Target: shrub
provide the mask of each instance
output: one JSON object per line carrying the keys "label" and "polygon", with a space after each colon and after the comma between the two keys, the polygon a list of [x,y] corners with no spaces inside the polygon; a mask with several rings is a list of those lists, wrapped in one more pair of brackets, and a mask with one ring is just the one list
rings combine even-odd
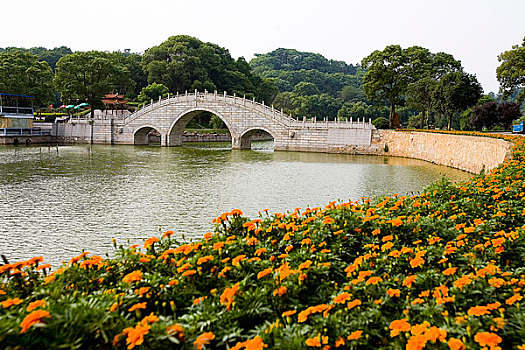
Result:
{"label": "shrub", "polygon": [[388,119],[383,117],[380,117],[373,120],[372,123],[377,129],[388,129],[389,127],[389,123]]}

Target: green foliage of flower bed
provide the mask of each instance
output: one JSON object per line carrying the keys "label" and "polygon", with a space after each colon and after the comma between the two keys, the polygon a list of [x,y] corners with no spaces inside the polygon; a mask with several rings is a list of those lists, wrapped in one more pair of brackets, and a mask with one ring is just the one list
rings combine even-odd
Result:
{"label": "green foliage of flower bed", "polygon": [[437,182],[413,197],[393,196],[347,203],[331,203],[324,208],[299,209],[287,214],[271,214],[264,210],[259,218],[250,221],[238,209],[215,218],[215,229],[201,240],[189,242],[168,230],[161,238],[150,238],[141,246],[118,246],[115,258],[105,259],[84,252],[53,272],[38,259],[0,266],[0,344],[10,348],[146,349],[229,349],[305,349],[309,348],[374,349],[465,349],[512,349],[525,347],[525,314],[520,308],[525,281],[525,187],[524,177],[525,145],[521,137],[505,137],[516,144],[512,158],[487,175],[479,175],[464,183]]}

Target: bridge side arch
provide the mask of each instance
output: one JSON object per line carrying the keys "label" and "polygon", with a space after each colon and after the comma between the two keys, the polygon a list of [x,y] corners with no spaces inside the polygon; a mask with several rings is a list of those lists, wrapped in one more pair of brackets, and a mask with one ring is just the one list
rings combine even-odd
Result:
{"label": "bridge side arch", "polygon": [[242,133],[239,138],[239,147],[236,148],[245,149],[251,149],[252,136],[259,131],[263,131],[271,136],[275,142],[276,137],[275,132],[274,132],[269,129],[265,127],[257,126],[249,128]]}
{"label": "bridge side arch", "polygon": [[205,107],[197,107],[191,108],[185,110],[176,117],[168,128],[167,141],[167,146],[178,146],[182,145],[182,138],[183,132],[186,126],[191,119],[201,112],[208,112],[213,114],[217,116],[224,122],[230,133],[233,140],[237,138],[237,134],[235,133],[230,120],[222,115],[217,111],[211,108]]}
{"label": "bridge side arch", "polygon": [[160,130],[155,126],[147,124],[138,127],[134,130],[133,135],[134,145],[148,145],[149,142],[149,138],[148,134],[153,130],[157,131],[160,135],[161,134]]}

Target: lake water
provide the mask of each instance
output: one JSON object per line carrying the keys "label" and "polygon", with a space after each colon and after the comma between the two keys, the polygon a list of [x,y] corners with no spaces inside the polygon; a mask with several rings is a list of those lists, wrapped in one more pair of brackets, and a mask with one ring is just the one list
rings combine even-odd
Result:
{"label": "lake water", "polygon": [[385,194],[408,194],[417,192],[427,185],[443,176],[453,180],[469,179],[470,175],[461,171],[416,160],[384,157],[290,152],[272,152],[272,141],[254,143],[254,150],[231,150],[229,143],[190,144],[175,148],[140,146],[63,146],[58,148],[38,147],[0,147],[0,254],[6,255],[10,262],[41,256],[55,266],[84,250],[100,255],[113,251],[112,238],[121,243],[142,243],[142,239],[170,230],[192,237],[199,237],[213,229],[212,219],[231,209],[241,208],[247,216],[255,217],[260,210],[269,209],[270,213],[292,211],[296,208],[323,206],[334,200],[345,201]]}

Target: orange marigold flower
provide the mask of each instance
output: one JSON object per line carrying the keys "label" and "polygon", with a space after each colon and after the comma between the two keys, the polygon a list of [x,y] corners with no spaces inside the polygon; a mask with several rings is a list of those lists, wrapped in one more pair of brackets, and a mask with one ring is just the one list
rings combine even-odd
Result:
{"label": "orange marigold flower", "polygon": [[279,287],[280,288],[274,290],[273,294],[274,296],[278,295],[280,297],[286,293],[287,292],[287,288],[286,286],[283,286]]}
{"label": "orange marigold flower", "polygon": [[285,317],[294,315],[297,311],[298,310],[288,310],[290,311],[286,311],[282,313],[282,317]]}
{"label": "orange marigold flower", "polygon": [[399,289],[388,289],[386,292],[389,296],[391,298],[395,297],[399,297],[401,292]]}
{"label": "orange marigold flower", "polygon": [[174,233],[174,231],[167,231],[165,232],[164,233],[162,237],[164,238],[168,238],[171,237]]}
{"label": "orange marigold flower", "polygon": [[158,321],[159,321],[159,317],[157,317],[153,312],[149,315],[144,317],[140,322],[140,324],[145,325],[152,324]]}
{"label": "orange marigold flower", "polygon": [[443,271],[443,275],[447,276],[450,275],[455,274],[457,270],[457,267],[450,267]]}
{"label": "orange marigold flower", "polygon": [[245,259],[246,257],[246,255],[240,255],[232,259],[232,265],[234,266],[238,266],[240,262],[241,261]]}
{"label": "orange marigold flower", "polygon": [[264,253],[268,251],[267,250],[266,248],[260,248],[256,250],[255,253],[256,256],[259,256]]}
{"label": "orange marigold flower", "polygon": [[494,333],[488,332],[479,332],[475,335],[474,340],[477,342],[482,346],[497,347],[500,342],[503,341],[501,337]]}
{"label": "orange marigold flower", "polygon": [[205,263],[209,261],[213,261],[214,259],[215,258],[211,255],[207,255],[209,256],[200,257],[197,261],[197,265],[200,265]]}
{"label": "orange marigold flower", "polygon": [[470,284],[473,281],[466,275],[465,275],[458,279],[459,280],[454,281],[454,286],[455,286],[461,290],[466,285]]}
{"label": "orange marigold flower", "polygon": [[22,334],[26,332],[31,326],[38,323],[42,323],[42,322],[44,318],[48,318],[50,317],[50,313],[48,311],[44,310],[37,310],[32,312],[25,317],[21,323],[21,328],[22,328],[20,332]]}
{"label": "orange marigold flower", "polygon": [[219,250],[223,248],[225,244],[224,242],[217,242],[213,244],[213,249],[215,250]]}
{"label": "orange marigold flower", "polygon": [[270,266],[269,268],[267,268],[261,271],[257,274],[257,279],[260,279],[266,276],[271,273],[272,273],[273,270]]}
{"label": "orange marigold flower", "polygon": [[358,299],[354,299],[356,300],[351,301],[347,304],[347,308],[350,309],[354,308],[353,307],[361,305],[363,303]]}
{"label": "orange marigold flower", "polygon": [[189,276],[196,274],[196,270],[188,270],[186,271],[181,275],[182,277]]}
{"label": "orange marigold flower", "polygon": [[239,289],[239,283],[236,283],[233,287],[229,288],[225,288],[224,292],[221,294],[220,299],[221,304],[225,304],[227,308],[228,312],[229,311],[233,302],[233,298]]}
{"label": "orange marigold flower", "polygon": [[337,339],[335,343],[335,347],[337,348],[341,346],[344,346],[345,344],[345,339],[341,337]]}
{"label": "orange marigold flower", "polygon": [[344,292],[333,298],[333,302],[337,304],[341,304],[346,302],[347,300],[351,298],[351,296],[348,292]]}
{"label": "orange marigold flower", "polygon": [[402,225],[403,223],[403,222],[398,216],[398,218],[387,221],[387,223],[391,223],[393,227],[394,226],[396,227]]}
{"label": "orange marigold flower", "polygon": [[144,303],[139,303],[135,304],[128,309],[129,312],[132,312],[139,309],[145,309],[147,304],[147,302],[142,302]]}
{"label": "orange marigold flower", "polygon": [[401,319],[399,320],[395,320],[391,322],[389,326],[390,330],[390,336],[393,337],[397,336],[400,332],[406,332],[410,331],[411,327],[410,323],[407,322],[407,319]]}
{"label": "orange marigold flower", "polygon": [[347,335],[347,340],[356,340],[360,338],[363,332],[362,330],[357,330],[353,332],[348,336]]}
{"label": "orange marigold flower", "polygon": [[1,302],[1,304],[3,308],[7,308],[13,306],[13,305],[17,305],[23,302],[24,301],[18,298],[14,298],[12,299],[8,299],[4,301]]}
{"label": "orange marigold flower", "polygon": [[422,334],[418,335],[415,335],[409,338],[406,345],[406,350],[420,350],[424,348],[426,344],[427,340],[426,336]]}
{"label": "orange marigold flower", "polygon": [[154,243],[159,241],[160,240],[156,237],[151,237],[146,240],[144,244],[144,248],[146,249],[154,244]]}
{"label": "orange marigold flower", "polygon": [[414,299],[411,303],[413,305],[421,304],[425,302],[424,299],[418,298]]}
{"label": "orange marigold flower", "polygon": [[138,270],[136,270],[126,275],[122,280],[125,283],[129,283],[142,280],[142,272]]}
{"label": "orange marigold flower", "polygon": [[38,300],[34,302],[33,302],[28,305],[26,309],[28,312],[32,311],[37,308],[40,307],[44,307],[46,305],[46,301],[44,300]]}
{"label": "orange marigold flower", "polygon": [[516,293],[516,294],[506,300],[506,304],[508,305],[512,305],[513,304],[517,301],[519,301],[523,299],[523,297],[518,293]]}
{"label": "orange marigold flower", "polygon": [[417,275],[413,275],[406,277],[402,283],[403,286],[408,286],[406,287],[411,288],[411,286],[417,278]]}
{"label": "orange marigold flower", "polygon": [[148,334],[151,327],[151,326],[147,325],[143,325],[141,323],[137,324],[135,328],[130,327],[123,330],[125,331],[122,332],[126,332],[127,336],[126,342],[128,345],[127,349],[129,350],[133,348],[137,345],[141,345],[143,343],[144,339],[144,335]]}
{"label": "orange marigold flower", "polygon": [[305,341],[306,345],[310,347],[321,347],[321,342],[319,338],[320,337],[313,337],[315,338],[310,338]]}
{"label": "orange marigold flower", "polygon": [[375,285],[383,281],[384,280],[380,277],[377,277],[373,276],[375,277],[371,277],[366,281],[366,285]]}
{"label": "orange marigold flower", "polygon": [[448,345],[451,350],[465,350],[466,348],[466,347],[463,342],[459,339],[455,338],[450,338],[448,342]]}
{"label": "orange marigold flower", "polygon": [[417,256],[409,262],[412,268],[421,267],[425,262],[426,261],[422,258],[418,256]]}
{"label": "orange marigold flower", "polygon": [[215,335],[211,332],[206,332],[198,336],[194,342],[194,345],[196,349],[203,349],[203,345],[205,345],[210,344],[210,343],[215,337]]}
{"label": "orange marigold flower", "polygon": [[168,326],[166,329],[166,333],[168,333],[170,335],[179,334],[177,333],[182,333],[183,329],[181,325],[179,324],[173,324],[175,325]]}
{"label": "orange marigold flower", "polygon": [[490,314],[490,313],[487,307],[485,306],[473,306],[475,307],[471,307],[468,311],[468,315],[471,316],[480,316]]}
{"label": "orange marigold flower", "polygon": [[267,346],[259,336],[256,336],[255,338],[247,340],[243,344],[246,350],[262,350],[267,347]]}

